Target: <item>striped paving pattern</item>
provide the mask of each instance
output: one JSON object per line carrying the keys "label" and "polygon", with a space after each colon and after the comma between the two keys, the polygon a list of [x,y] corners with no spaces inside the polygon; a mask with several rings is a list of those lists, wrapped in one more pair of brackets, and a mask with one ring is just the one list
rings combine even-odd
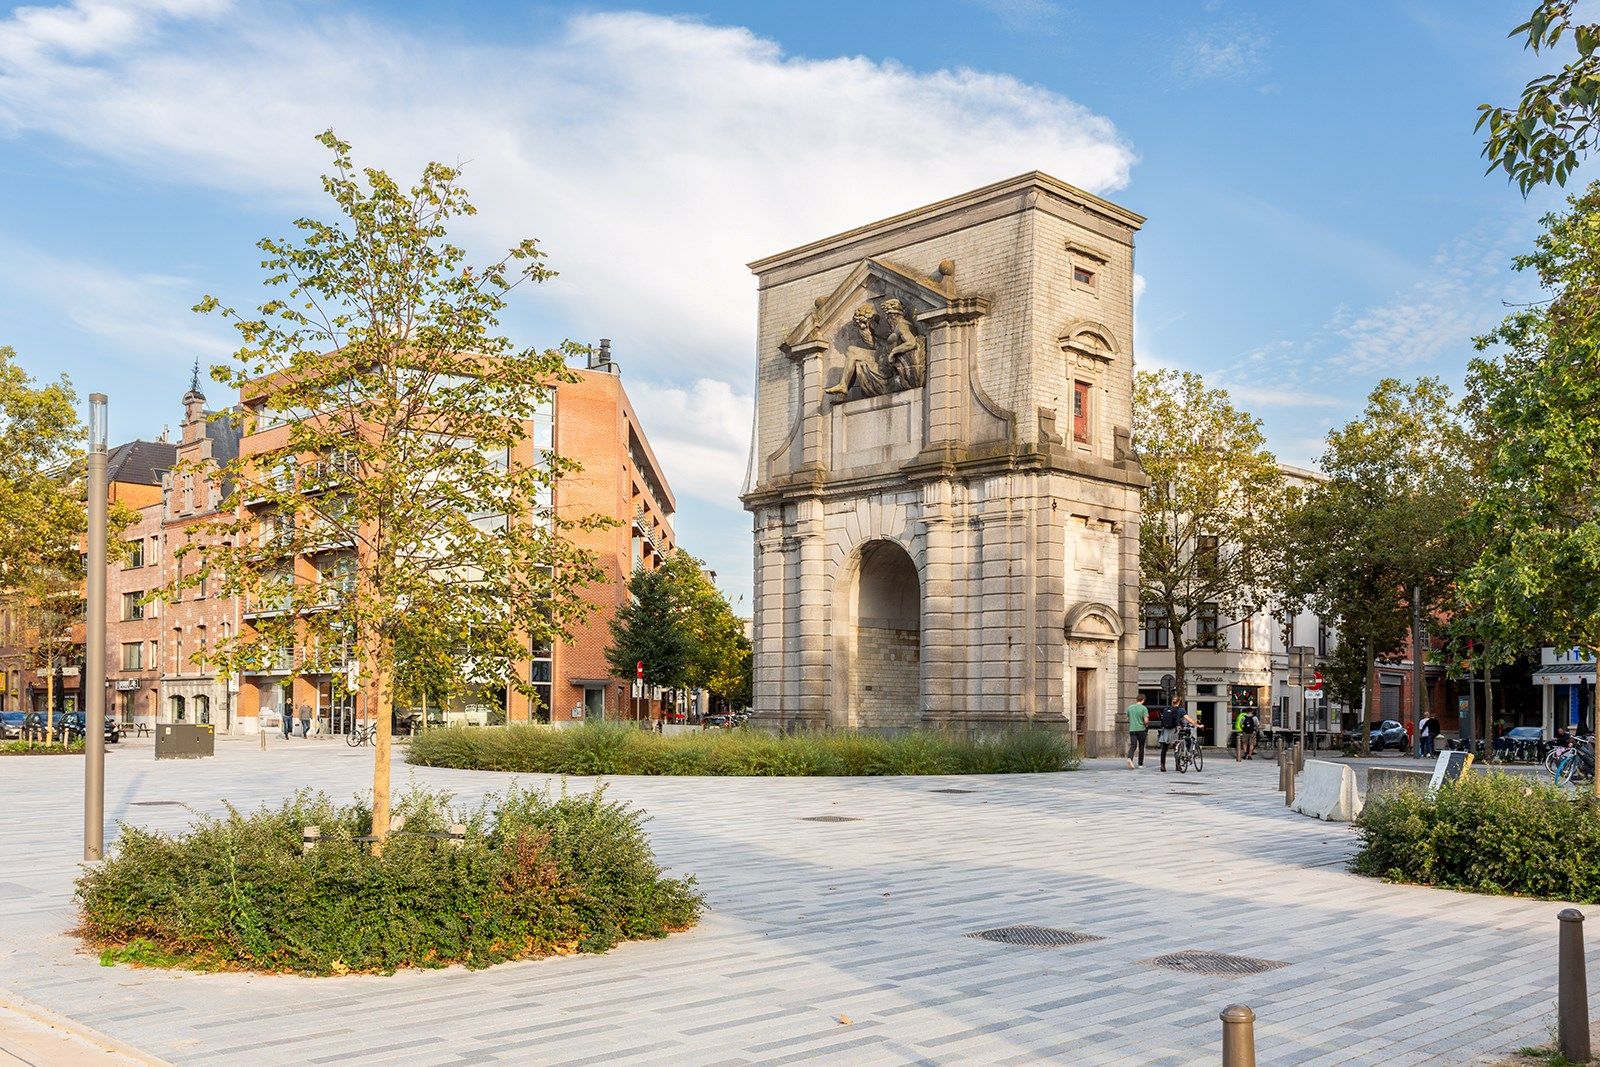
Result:
{"label": "striped paving pattern", "polygon": [[[1220,1008],[1239,1000],[1255,1008],[1262,1064],[1468,1064],[1545,1038],[1553,1015],[1556,904],[1384,885],[1345,874],[1351,831],[1287,814],[1275,789],[1276,766],[1213,760],[1201,775],[1131,771],[1105,760],[1076,774],[945,779],[612,779],[609,794],[644,808],[658,857],[676,872],[697,874],[711,906],[700,928],[665,941],[626,945],[602,957],[570,957],[489,968],[332,979],[176,974],[100,966],[63,932],[74,923],[69,893],[79,853],[81,762],[43,757],[2,762],[9,814],[0,831],[0,987],[172,1063],[557,1064],[1214,1064],[1220,1061]],[[194,811],[274,801],[307,784],[345,798],[370,778],[370,752],[327,743],[275,740],[268,751],[224,739],[213,761],[154,763],[148,743],[124,742],[108,755],[108,813],[138,825],[179,830]],[[1152,959],[1188,949],[1285,962],[1288,966],[1240,978],[1207,977],[1150,965]],[[506,786],[507,775],[397,767],[396,782],[447,788],[469,802]],[[1047,949],[991,943],[967,935],[1013,924],[1069,930],[1101,939]]]}

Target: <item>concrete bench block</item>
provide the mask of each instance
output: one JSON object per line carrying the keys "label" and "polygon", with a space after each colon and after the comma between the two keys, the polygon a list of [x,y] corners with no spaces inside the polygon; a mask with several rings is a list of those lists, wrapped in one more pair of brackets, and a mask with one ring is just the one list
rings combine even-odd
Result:
{"label": "concrete bench block", "polygon": [[1427,770],[1395,767],[1371,767],[1367,773],[1367,797],[1409,789],[1425,790],[1431,781],[1431,770]]}
{"label": "concrete bench block", "polygon": [[1357,789],[1355,771],[1347,765],[1326,761],[1307,760],[1303,771],[1297,778],[1294,811],[1328,821],[1351,822],[1362,808],[1361,799]]}

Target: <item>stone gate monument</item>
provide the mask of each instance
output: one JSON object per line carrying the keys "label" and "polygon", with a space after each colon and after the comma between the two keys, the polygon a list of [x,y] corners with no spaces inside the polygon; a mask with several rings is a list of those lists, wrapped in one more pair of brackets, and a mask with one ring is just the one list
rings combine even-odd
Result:
{"label": "stone gate monument", "polygon": [[755,717],[767,726],[999,725],[1030,719],[1062,723],[1099,748],[1136,692],[1139,490],[1145,479],[1131,450],[1133,236],[1143,218],[1037,171],[758,261],[750,266],[759,279],[759,371],[756,426],[744,499],[755,525]]}

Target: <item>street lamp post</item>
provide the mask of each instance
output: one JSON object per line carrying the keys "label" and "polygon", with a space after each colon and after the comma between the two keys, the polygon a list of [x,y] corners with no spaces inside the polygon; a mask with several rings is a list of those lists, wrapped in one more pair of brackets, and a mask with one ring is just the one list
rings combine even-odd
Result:
{"label": "street lamp post", "polygon": [[107,397],[103,394],[90,394],[87,509],[87,553],[86,596],[87,621],[83,675],[85,761],[84,860],[100,860],[103,856],[104,749],[107,531]]}

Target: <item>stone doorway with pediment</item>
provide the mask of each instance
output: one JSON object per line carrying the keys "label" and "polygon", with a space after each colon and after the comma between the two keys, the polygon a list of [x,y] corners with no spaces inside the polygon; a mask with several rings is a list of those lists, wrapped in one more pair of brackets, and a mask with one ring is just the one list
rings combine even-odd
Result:
{"label": "stone doorway with pediment", "polygon": [[1063,677],[1069,690],[1065,695],[1072,729],[1079,751],[1089,756],[1114,754],[1120,750],[1122,743],[1117,715],[1115,687],[1106,685],[1106,680],[1117,678],[1118,646],[1125,630],[1119,613],[1108,605],[1096,602],[1080,603],[1068,613],[1065,626],[1066,663]]}
{"label": "stone doorway with pediment", "polygon": [[847,664],[841,688],[849,696],[845,726],[880,729],[905,729],[917,725],[920,716],[922,652],[922,585],[913,559],[904,547],[892,539],[874,539],[862,545],[843,582],[843,634]]}

